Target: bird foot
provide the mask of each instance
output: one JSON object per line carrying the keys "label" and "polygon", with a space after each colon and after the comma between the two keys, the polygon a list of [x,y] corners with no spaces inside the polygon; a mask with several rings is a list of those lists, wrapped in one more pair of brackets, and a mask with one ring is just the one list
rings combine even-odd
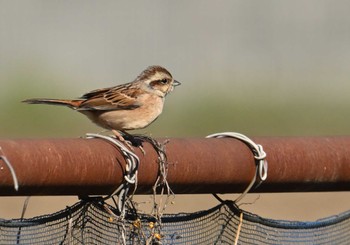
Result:
{"label": "bird foot", "polygon": [[134,148],[132,147],[138,147],[143,154],[144,156],[145,154],[145,152],[142,146],[142,140],[133,136],[130,134],[123,132],[122,131],[123,135],[118,131],[116,130],[112,130],[113,134],[115,135],[117,139],[126,145],[130,150],[134,151]]}

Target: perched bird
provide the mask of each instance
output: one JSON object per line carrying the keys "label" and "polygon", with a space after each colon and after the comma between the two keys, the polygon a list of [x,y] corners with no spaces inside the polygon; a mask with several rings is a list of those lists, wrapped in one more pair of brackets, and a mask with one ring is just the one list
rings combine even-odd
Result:
{"label": "perched bird", "polygon": [[94,123],[106,129],[113,131],[120,140],[125,141],[119,132],[129,135],[124,131],[144,128],[156,120],[158,116],[162,113],[164,102],[166,95],[172,91],[174,87],[180,85],[180,82],[174,80],[170,72],[160,66],[150,66],[145,70],[133,81],[129,83],[119,85],[112,87],[94,90],[83,95],[80,98],[71,100],[38,98],[24,100],[23,102],[31,104],[46,104],[67,106],[87,116]]}

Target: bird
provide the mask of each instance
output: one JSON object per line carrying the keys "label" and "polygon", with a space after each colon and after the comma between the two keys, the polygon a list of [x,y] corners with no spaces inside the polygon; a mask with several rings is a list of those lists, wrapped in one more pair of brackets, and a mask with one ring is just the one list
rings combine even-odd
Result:
{"label": "bird", "polygon": [[38,104],[59,105],[68,107],[87,116],[92,122],[105,129],[112,131],[119,140],[125,142],[123,135],[130,135],[125,131],[145,128],[150,124],[155,121],[162,112],[165,98],[177,86],[182,84],[174,79],[169,71],[165,68],[158,65],[154,65],[147,68],[143,71],[131,82],[111,87],[93,90],[84,94],[79,99],[60,99],[34,98],[21,101],[30,104]]}

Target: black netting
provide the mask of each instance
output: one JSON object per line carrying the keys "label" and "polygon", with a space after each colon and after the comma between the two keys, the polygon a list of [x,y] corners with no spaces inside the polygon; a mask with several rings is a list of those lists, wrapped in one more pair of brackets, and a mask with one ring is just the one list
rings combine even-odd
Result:
{"label": "black netting", "polygon": [[[103,205],[97,202],[88,202],[82,201],[73,206],[54,214],[28,219],[0,220],[0,244],[123,244],[123,236],[127,244],[175,244],[234,244],[240,222],[240,210],[231,202],[226,202],[209,210],[186,214],[163,215],[161,229],[155,232],[156,220],[152,217],[145,215],[128,214],[123,221],[119,221],[111,216],[106,210]],[[242,221],[239,236],[238,244],[349,244],[350,230],[350,211],[338,215],[312,222],[301,222],[266,219],[250,213],[243,211]],[[110,205],[109,210],[115,211]]]}

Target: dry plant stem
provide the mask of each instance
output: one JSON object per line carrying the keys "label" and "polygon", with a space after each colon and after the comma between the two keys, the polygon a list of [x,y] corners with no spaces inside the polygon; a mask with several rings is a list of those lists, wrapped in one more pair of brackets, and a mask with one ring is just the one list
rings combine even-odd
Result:
{"label": "dry plant stem", "polygon": [[240,215],[240,221],[237,228],[237,234],[236,232],[235,243],[233,244],[237,245],[238,243],[239,238],[242,225],[243,221],[243,212],[241,212]]}

